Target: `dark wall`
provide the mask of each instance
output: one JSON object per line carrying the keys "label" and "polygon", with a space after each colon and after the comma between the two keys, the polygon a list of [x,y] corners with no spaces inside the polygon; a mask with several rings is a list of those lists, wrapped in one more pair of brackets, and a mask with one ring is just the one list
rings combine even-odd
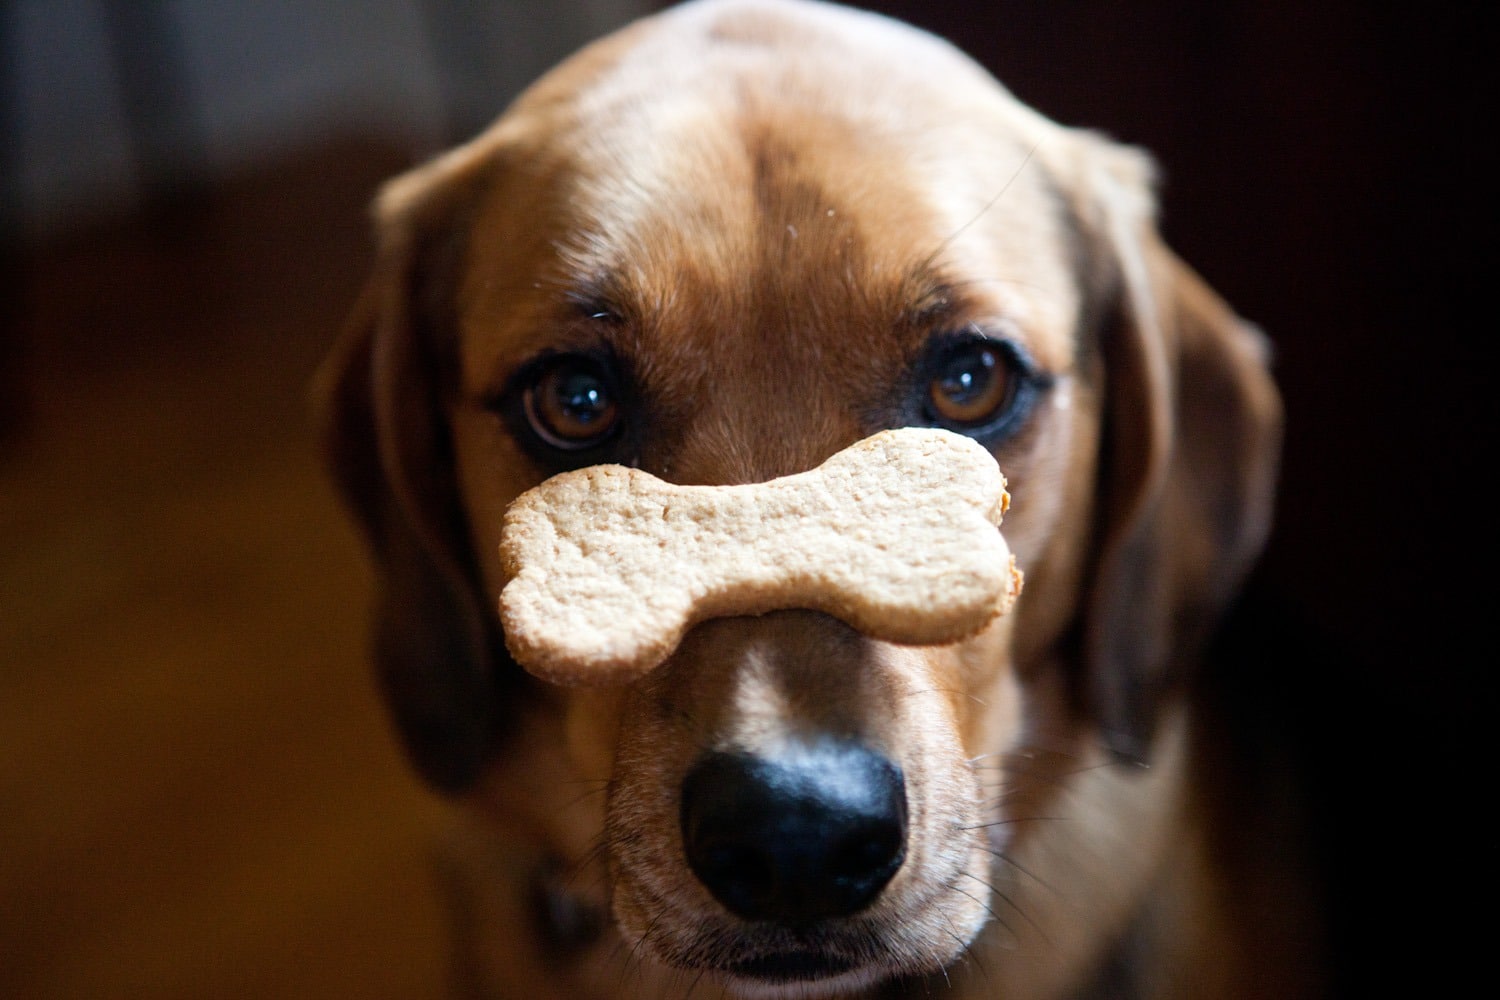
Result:
{"label": "dark wall", "polygon": [[891,0],[870,5],[948,37],[989,67],[1017,96],[1061,122],[1094,127],[1154,151],[1163,169],[1163,227],[1175,247],[1274,341],[1288,424],[1278,524],[1236,633],[1256,645],[1255,673],[1233,681],[1283,734],[1305,771],[1328,885],[1342,995],[1361,995],[1400,976],[1442,981],[1464,963],[1479,926],[1455,914],[1454,905],[1493,879],[1496,833],[1478,821],[1476,805],[1495,784],[1475,732],[1488,714],[1487,677],[1499,657],[1485,641],[1494,594],[1495,529],[1487,497],[1492,438],[1497,428],[1491,357],[1496,324],[1483,292],[1496,265],[1496,64],[1500,54],[1494,14],[1440,4],[1381,8],[1348,2],[1145,0],[1131,3],[1029,0],[993,4]]}

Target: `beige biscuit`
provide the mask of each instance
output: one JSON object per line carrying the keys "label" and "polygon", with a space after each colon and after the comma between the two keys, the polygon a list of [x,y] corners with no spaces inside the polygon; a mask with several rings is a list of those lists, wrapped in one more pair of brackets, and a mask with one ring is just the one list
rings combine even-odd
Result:
{"label": "beige biscuit", "polygon": [[678,486],[636,469],[615,465],[593,466],[557,475],[517,498],[504,517],[501,552],[506,582],[499,601],[503,629],[511,654],[534,675],[559,684],[628,682],[667,659],[692,624],[711,618],[804,607],[834,615],[868,636],[906,644],[938,645],[968,637],[1010,608],[1022,580],[998,526],[1008,502],[1004,478],[990,453],[971,439],[944,430],[907,428],[878,433],[836,454],[814,470],[758,484],[723,486]]}

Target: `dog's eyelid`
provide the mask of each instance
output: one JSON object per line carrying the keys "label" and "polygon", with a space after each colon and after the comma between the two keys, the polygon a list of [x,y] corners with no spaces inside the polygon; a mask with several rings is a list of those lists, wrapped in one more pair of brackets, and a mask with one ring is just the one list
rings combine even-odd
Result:
{"label": "dog's eyelid", "polygon": [[491,366],[491,372],[481,383],[483,387],[475,394],[486,408],[495,409],[503,405],[507,398],[517,394],[542,368],[570,358],[578,358],[611,370],[616,367],[613,349],[610,345],[590,337],[557,339],[533,351],[505,359],[501,363]]}
{"label": "dog's eyelid", "polygon": [[929,370],[942,356],[977,347],[991,347],[1002,353],[1018,375],[1028,377],[1044,377],[1046,373],[1027,346],[1026,340],[1009,321],[970,321],[939,329],[928,336],[922,345],[914,365],[919,372]]}

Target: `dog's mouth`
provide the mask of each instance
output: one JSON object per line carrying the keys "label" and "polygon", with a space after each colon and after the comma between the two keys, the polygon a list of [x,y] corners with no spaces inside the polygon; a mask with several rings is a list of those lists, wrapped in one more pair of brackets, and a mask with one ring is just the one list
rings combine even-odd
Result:
{"label": "dog's mouth", "polygon": [[663,934],[661,923],[649,933],[646,947],[668,966],[711,976],[732,985],[732,995],[751,997],[807,997],[836,994],[889,977],[894,970],[915,968],[914,956],[901,957],[890,950],[890,929],[883,921],[855,920],[836,926],[793,928],[711,919],[701,919],[688,935]]}
{"label": "dog's mouth", "polygon": [[840,975],[854,969],[857,963],[847,958],[818,951],[785,951],[771,953],[733,963],[725,970],[731,974],[774,984],[782,984],[822,979]]}
{"label": "dog's mouth", "polygon": [[840,996],[888,978],[898,965],[879,943],[880,935],[867,929],[862,933],[848,932],[817,935],[811,940],[787,940],[786,934],[776,934],[773,940],[740,942],[735,954],[719,954],[709,965],[717,977],[730,986],[733,995],[771,1000],[792,997]]}

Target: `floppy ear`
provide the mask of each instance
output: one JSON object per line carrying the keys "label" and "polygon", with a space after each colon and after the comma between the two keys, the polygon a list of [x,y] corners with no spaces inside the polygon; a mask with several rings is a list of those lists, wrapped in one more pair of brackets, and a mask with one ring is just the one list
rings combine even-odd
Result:
{"label": "floppy ear", "polygon": [[502,644],[493,615],[484,612],[466,519],[458,498],[450,434],[442,403],[454,376],[448,342],[455,321],[451,298],[463,252],[462,209],[467,200],[458,172],[439,163],[392,182],[379,200],[379,255],[344,335],[319,373],[317,389],[325,451],[337,484],[369,541],[379,577],[373,655],[388,705],[417,769],[433,786],[450,793],[462,792],[476,780],[500,733]]}
{"label": "floppy ear", "polygon": [[1161,699],[1186,675],[1261,550],[1269,530],[1281,432],[1281,405],[1268,371],[1268,346],[1259,331],[1243,321],[1163,243],[1156,229],[1150,162],[1138,152],[1088,136],[1094,167],[1086,186],[1093,203],[1081,209],[1101,266],[1101,349],[1104,357],[1106,410],[1099,505],[1102,537],[1086,607],[1083,639],[1086,697],[1114,753],[1130,759],[1146,759]]}

